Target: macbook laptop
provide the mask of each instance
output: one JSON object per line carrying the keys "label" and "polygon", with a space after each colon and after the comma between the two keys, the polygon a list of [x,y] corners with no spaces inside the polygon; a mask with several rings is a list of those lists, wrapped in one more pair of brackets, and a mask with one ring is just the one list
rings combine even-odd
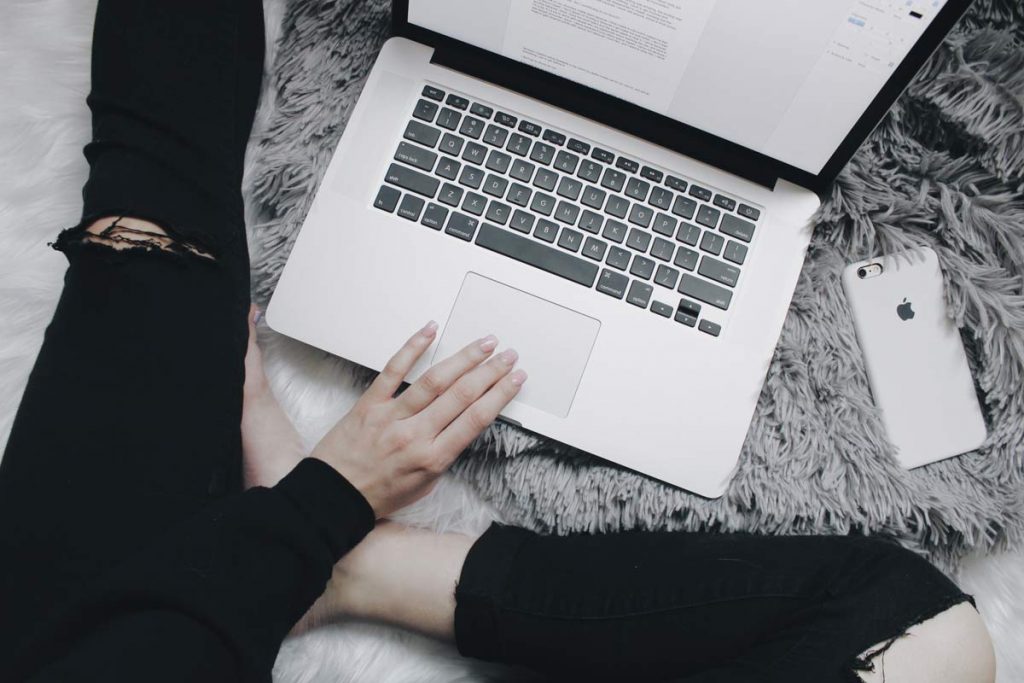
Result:
{"label": "macbook laptop", "polygon": [[810,220],[833,179],[967,6],[968,0],[836,0],[753,2],[746,0],[395,0],[394,35],[380,52],[316,195],[267,311],[268,325],[280,332],[378,371],[408,336],[431,317],[441,323],[438,339],[408,379],[478,337],[494,332],[503,347],[515,347],[530,378],[501,419],[709,498],[722,495],[737,462],[812,233]]}

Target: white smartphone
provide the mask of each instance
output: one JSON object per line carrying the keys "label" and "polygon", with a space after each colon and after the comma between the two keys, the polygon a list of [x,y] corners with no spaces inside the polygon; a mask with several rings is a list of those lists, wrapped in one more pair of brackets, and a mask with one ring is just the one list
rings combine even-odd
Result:
{"label": "white smartphone", "polygon": [[842,282],[852,311],[857,337],[863,352],[870,386],[875,403],[879,407],[888,437],[897,450],[897,458],[904,467],[912,468],[971,451],[982,445],[988,434],[960,334],[946,312],[942,275],[935,252],[928,247],[898,257],[882,257],[851,264],[843,271]]}

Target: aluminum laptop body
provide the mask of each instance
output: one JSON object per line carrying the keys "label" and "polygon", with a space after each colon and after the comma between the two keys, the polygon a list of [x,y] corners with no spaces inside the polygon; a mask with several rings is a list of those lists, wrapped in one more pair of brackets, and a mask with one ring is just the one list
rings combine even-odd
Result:
{"label": "aluminum laptop body", "polygon": [[[503,347],[515,347],[529,379],[502,419],[703,496],[721,496],[738,459],[811,237],[811,218],[831,181],[965,8],[966,2],[914,8],[894,1],[889,15],[875,16],[878,8],[851,1],[839,29],[830,21],[829,51],[862,29],[903,27],[903,42],[880,49],[874,34],[856,58],[899,58],[887,68],[867,62],[864,73],[882,85],[858,108],[854,103],[838,143],[812,154],[758,150],[629,101],[547,67],[535,48],[508,47],[555,26],[566,50],[614,39],[574,15],[537,12],[563,3],[470,2],[466,0],[410,0],[394,4],[396,35],[384,44],[336,150],[267,310],[268,324],[277,331],[378,371],[406,338],[431,318],[441,324],[437,340],[408,378],[412,381],[434,362],[479,336],[494,332]],[[643,60],[660,48],[655,66],[673,58],[673,34],[659,34],[670,18],[637,25],[651,35],[636,44],[608,46]],[[702,58],[716,29],[716,12],[737,11],[727,1],[705,3],[704,34],[690,37],[691,63]],[[466,26],[505,37],[485,49],[470,42]],[[738,103],[748,97],[722,86],[721,98]],[[607,202],[613,196],[630,209],[620,218]],[[927,27],[908,26],[902,12],[914,12]],[[696,120],[713,112],[689,108],[687,116]],[[822,52],[826,64],[843,56]],[[787,106],[800,107],[798,92]]]}

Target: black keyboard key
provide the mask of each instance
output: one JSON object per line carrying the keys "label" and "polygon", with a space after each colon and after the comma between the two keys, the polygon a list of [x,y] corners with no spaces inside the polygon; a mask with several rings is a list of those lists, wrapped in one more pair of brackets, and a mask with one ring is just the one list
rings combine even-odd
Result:
{"label": "black keyboard key", "polygon": [[657,301],[652,301],[651,303],[650,310],[656,314],[668,318],[672,316],[673,312],[673,308],[668,304]]}
{"label": "black keyboard key", "polygon": [[485,223],[481,228],[475,244],[583,285],[590,288],[597,278],[598,266],[580,258],[544,245],[536,241]]}
{"label": "black keyboard key", "polygon": [[555,198],[549,195],[539,192],[535,193],[530,209],[545,216],[550,216],[554,211],[556,204]]}
{"label": "black keyboard key", "polygon": [[508,201],[519,206],[524,207],[528,206],[532,193],[531,189],[523,185],[514,182],[509,189],[507,197]]}
{"label": "black keyboard key", "polygon": [[645,232],[637,228],[631,228],[626,241],[626,245],[631,248],[639,251],[645,253],[650,245],[651,237],[650,233]]}
{"label": "black keyboard key", "polygon": [[685,295],[724,310],[731,304],[732,292],[720,286],[686,273],[682,275],[678,291]]}
{"label": "black keyboard key", "polygon": [[480,138],[484,131],[485,125],[483,120],[470,116],[466,116],[459,130],[460,134],[475,140]]}
{"label": "black keyboard key", "polygon": [[690,185],[689,194],[694,197],[703,201],[710,201],[712,197],[712,193],[711,190],[695,185]]}
{"label": "black keyboard key", "polygon": [[618,192],[622,190],[625,184],[626,177],[624,173],[608,168],[604,173],[601,182],[602,186],[611,190]]}
{"label": "black keyboard key", "polygon": [[575,253],[579,250],[582,245],[584,235],[577,231],[567,227],[562,230],[558,240],[558,246]]}
{"label": "black keyboard key", "polygon": [[603,223],[603,218],[600,214],[587,210],[583,210],[579,223],[579,227],[584,230],[593,234],[599,234]]}
{"label": "black keyboard key", "polygon": [[531,145],[531,139],[517,133],[510,134],[506,150],[519,156],[525,156],[529,153]]}
{"label": "black keyboard key", "polygon": [[626,297],[627,302],[641,308],[646,308],[653,290],[651,285],[634,280],[630,286],[629,291]]}
{"label": "black keyboard key", "polygon": [[605,242],[593,237],[587,237],[582,248],[582,255],[599,262],[603,259],[608,246]]}
{"label": "black keyboard key", "polygon": [[503,226],[509,219],[511,212],[511,207],[506,204],[492,200],[488,206],[486,213],[486,218]]}
{"label": "black keyboard key", "polygon": [[562,150],[557,153],[554,162],[554,167],[564,173],[571,174],[575,173],[579,160],[579,156],[566,151]]}
{"label": "black keyboard key", "polygon": [[533,227],[535,220],[534,216],[531,214],[521,210],[515,210],[511,218],[510,227],[513,229],[526,234],[529,234]]}
{"label": "black keyboard key", "polygon": [[700,321],[698,329],[714,337],[718,337],[721,331],[721,326],[706,319]]}
{"label": "black keyboard key", "polygon": [[650,255],[655,258],[667,262],[672,260],[675,250],[675,246],[673,242],[660,237],[656,237],[650,252]]}
{"label": "black keyboard key", "polygon": [[729,240],[727,244],[723,255],[725,259],[741,266],[744,263],[748,249],[747,247],[737,242]]}
{"label": "black keyboard key", "polygon": [[438,198],[440,202],[453,206],[458,206],[461,201],[464,191],[463,189],[455,185],[446,182],[442,187]]}
{"label": "black keyboard key", "polygon": [[433,199],[441,181],[396,163],[391,163],[385,178],[385,182]]}
{"label": "black keyboard key", "polygon": [[724,238],[717,234],[710,232],[705,232],[701,240],[700,249],[716,255],[720,254],[724,245]]}
{"label": "black keyboard key", "polygon": [[558,202],[557,208],[554,213],[554,218],[559,221],[571,225],[575,225],[577,219],[580,213],[580,207],[563,200]]}
{"label": "black keyboard key", "polygon": [[567,143],[567,147],[571,150],[579,154],[588,155],[591,148],[589,144],[580,140],[574,138],[570,138]]}
{"label": "black keyboard key", "polygon": [[471,241],[479,224],[478,219],[459,213],[453,212],[448,222],[445,233],[455,236],[467,241]]}
{"label": "black keyboard key", "polygon": [[694,317],[695,318],[699,316],[702,309],[701,305],[695,302],[682,298],[677,305],[677,310],[680,310]]}
{"label": "black keyboard key", "polygon": [[620,270],[624,270],[628,267],[631,257],[631,252],[620,247],[615,246],[611,246],[606,260],[606,264]]}
{"label": "black keyboard key", "polygon": [[629,201],[622,197],[615,195],[610,195],[605,205],[605,211],[617,218],[625,218],[628,212],[629,206]]}
{"label": "black keyboard key", "polygon": [[454,94],[449,94],[446,100],[446,104],[461,110],[466,110],[469,105],[469,100],[453,93]]}
{"label": "black keyboard key", "polygon": [[702,230],[698,227],[688,223],[682,223],[679,228],[675,236],[676,240],[688,245],[693,246],[697,246]]}
{"label": "black keyboard key", "polygon": [[578,199],[582,190],[583,186],[582,182],[571,177],[567,176],[561,179],[557,188],[557,194],[561,196],[574,200]]}
{"label": "black keyboard key", "polygon": [[748,205],[741,203],[738,208],[737,211],[740,215],[754,221],[758,220],[760,216],[760,211],[757,209]]}
{"label": "black keyboard key", "polygon": [[471,192],[467,192],[461,206],[463,210],[478,216],[483,214],[488,200],[482,195]]}
{"label": "black keyboard key", "polygon": [[422,95],[429,98],[437,101],[441,101],[444,98],[445,92],[433,86],[428,85],[423,88]]}
{"label": "black keyboard key", "polygon": [[650,208],[644,205],[638,203],[633,205],[629,215],[629,222],[641,226],[645,228],[650,226],[651,221],[653,217],[654,211]]}
{"label": "black keyboard key", "polygon": [[707,278],[730,287],[735,287],[740,273],[739,269],[716,259],[705,256],[702,259],[697,272]]}
{"label": "black keyboard key", "polygon": [[716,193],[713,202],[714,205],[731,212],[736,208],[736,201],[732,199]]}
{"label": "black keyboard key", "polygon": [[462,115],[453,109],[447,107],[443,107],[437,117],[436,124],[437,125],[448,130],[454,131],[458,128]]}
{"label": "black keyboard key", "polygon": [[630,274],[645,279],[649,279],[652,275],[656,266],[655,261],[639,255],[635,255],[630,268]]}
{"label": "black keyboard key", "polygon": [[406,194],[403,198],[399,206],[397,213],[398,215],[411,221],[418,221],[421,213],[425,204],[425,200],[410,194]]}
{"label": "black keyboard key", "polygon": [[687,181],[672,175],[668,175],[665,180],[665,184],[672,189],[678,192],[684,192],[688,185]]}
{"label": "black keyboard key", "polygon": [[439,108],[437,104],[428,100],[420,99],[414,109],[413,116],[418,119],[429,122],[432,122]]}
{"label": "black keyboard key", "polygon": [[588,185],[582,195],[581,202],[585,205],[597,209],[601,209],[603,206],[608,193],[596,187]]}
{"label": "black keyboard key", "polygon": [[564,145],[566,141],[566,137],[565,135],[549,129],[544,131],[543,136],[542,136],[544,140],[558,146]]}
{"label": "black keyboard key", "polygon": [[418,121],[410,121],[407,125],[403,138],[417,142],[431,148],[435,146],[442,132]]}
{"label": "black keyboard key", "polygon": [[431,171],[438,157],[436,153],[423,149],[422,147],[405,142],[400,142],[394,157],[397,160],[413,166],[425,171]]}
{"label": "black keyboard key", "polygon": [[435,173],[440,177],[451,180],[455,180],[458,176],[459,171],[461,168],[461,163],[453,159],[446,157],[442,157],[436,168]]}
{"label": "black keyboard key", "polygon": [[523,132],[535,137],[540,135],[542,130],[541,126],[535,123],[524,120],[522,120],[519,125],[518,129]]}
{"label": "black keyboard key", "polygon": [[534,143],[534,144],[530,154],[530,159],[544,165],[549,165],[555,157],[555,148],[551,145],[538,141]]}
{"label": "black keyboard key", "polygon": [[534,233],[535,237],[549,243],[553,243],[557,236],[560,226],[555,222],[545,219],[540,219],[537,224],[537,227]]}
{"label": "black keyboard key", "polygon": [[618,244],[622,243],[626,236],[628,228],[625,224],[612,219],[606,220],[602,236]]}
{"label": "black keyboard key", "polygon": [[512,178],[528,183],[533,178],[533,173],[536,168],[533,164],[521,159],[517,159],[513,161],[509,174]]}
{"label": "black keyboard key", "polygon": [[499,111],[495,116],[495,121],[502,125],[510,128],[515,127],[518,120],[515,116]]}
{"label": "black keyboard key", "polygon": [[578,176],[584,180],[590,182],[595,183],[599,181],[604,167],[596,162],[589,160],[584,160],[579,167]]}
{"label": "black keyboard key", "polygon": [[479,165],[484,163],[487,152],[487,148],[475,142],[467,142],[462,158],[471,163]]}
{"label": "black keyboard key", "polygon": [[548,169],[543,168],[539,168],[534,179],[533,184],[542,189],[549,191],[554,191],[559,177],[558,174]]}
{"label": "black keyboard key", "polygon": [[746,242],[750,242],[753,236],[755,225],[750,222],[727,213],[723,218],[722,223],[719,229],[722,233]]}
{"label": "black keyboard key", "polygon": [[635,178],[630,178],[626,186],[625,194],[632,199],[639,201],[645,201],[650,190],[650,185],[648,182]]}
{"label": "black keyboard key", "polygon": [[483,191],[487,194],[497,197],[503,197],[509,182],[506,178],[492,174],[488,174],[483,185]]}
{"label": "black keyboard key", "polygon": [[652,228],[653,231],[659,234],[671,237],[675,232],[678,220],[666,214],[658,213],[655,217]]}
{"label": "black keyboard key", "polygon": [[676,197],[674,204],[673,202],[672,212],[677,215],[685,219],[691,219],[696,211],[697,205],[694,200],[681,195]]}
{"label": "black keyboard key", "polygon": [[692,272],[696,266],[699,259],[699,253],[686,247],[680,246],[677,250],[673,263],[679,267]]}
{"label": "black keyboard key", "polygon": [[615,156],[612,152],[596,147],[592,151],[592,156],[603,163],[610,164],[615,160]]}
{"label": "black keyboard key", "polygon": [[465,166],[462,171],[459,178],[459,183],[475,189],[479,189],[483,182],[485,174],[483,170],[472,166]]}
{"label": "black keyboard key", "polygon": [[489,120],[493,114],[493,108],[477,103],[473,103],[470,108],[470,112],[475,115]]}
{"label": "black keyboard key", "polygon": [[678,308],[675,313],[674,318],[677,322],[681,323],[689,327],[694,327],[697,323],[697,317],[690,314],[684,310]]}
{"label": "black keyboard key", "polygon": [[623,298],[630,279],[622,274],[606,269],[602,269],[596,290],[619,299]]}
{"label": "black keyboard key", "polygon": [[465,143],[464,139],[450,133],[445,133],[442,138],[439,148],[442,152],[444,152],[453,156],[457,156],[460,154]]}
{"label": "black keyboard key", "polygon": [[394,188],[389,186],[382,186],[379,190],[374,202],[374,206],[379,209],[389,212],[393,212],[398,204],[401,192]]}
{"label": "black keyboard key", "polygon": [[696,215],[696,222],[710,228],[715,228],[721,215],[721,211],[710,206],[701,205]]}
{"label": "black keyboard key", "polygon": [[667,211],[671,209],[673,198],[674,196],[672,192],[661,187],[654,187],[651,192],[649,200],[649,203],[657,208]]}
{"label": "black keyboard key", "polygon": [[637,162],[620,156],[616,162],[616,167],[631,173],[637,173],[639,170],[639,163]]}
{"label": "black keyboard key", "polygon": [[485,165],[487,169],[501,173],[506,173],[512,160],[512,159],[509,155],[497,150],[491,150]]}
{"label": "black keyboard key", "polygon": [[662,182],[664,175],[661,171],[648,166],[643,166],[640,172],[641,176],[656,183]]}
{"label": "black keyboard key", "polygon": [[426,226],[439,231],[443,226],[449,212],[448,209],[435,203],[429,203],[423,215],[421,223]]}
{"label": "black keyboard key", "polygon": [[678,280],[679,271],[666,265],[658,265],[655,275],[654,281],[660,285],[670,289],[674,289]]}
{"label": "black keyboard key", "polygon": [[494,124],[489,124],[484,134],[483,139],[484,142],[493,146],[499,147],[503,147],[508,135],[508,130]]}

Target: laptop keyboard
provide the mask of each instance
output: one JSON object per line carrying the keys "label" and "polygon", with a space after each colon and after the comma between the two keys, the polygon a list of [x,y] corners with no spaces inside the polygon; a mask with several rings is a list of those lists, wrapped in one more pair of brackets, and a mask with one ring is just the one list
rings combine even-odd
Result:
{"label": "laptop keyboard", "polygon": [[415,106],[374,203],[377,208],[556,275],[717,338],[722,326],[702,316],[707,307],[728,311],[760,217],[760,210],[742,201],[577,138],[427,84]]}

